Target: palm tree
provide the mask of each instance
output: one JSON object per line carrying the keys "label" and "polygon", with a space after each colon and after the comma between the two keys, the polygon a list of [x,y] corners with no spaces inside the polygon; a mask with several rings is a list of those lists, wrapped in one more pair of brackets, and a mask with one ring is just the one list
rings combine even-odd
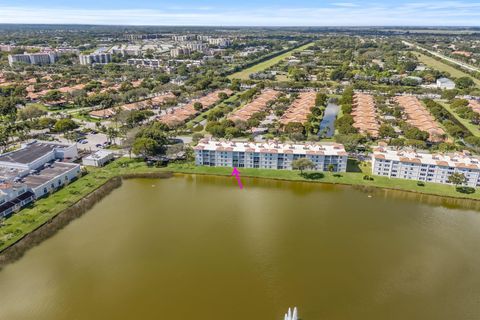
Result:
{"label": "palm tree", "polygon": [[107,129],[107,133],[108,141],[114,144],[115,144],[115,139],[118,137],[119,133],[115,128],[113,128],[111,127]]}

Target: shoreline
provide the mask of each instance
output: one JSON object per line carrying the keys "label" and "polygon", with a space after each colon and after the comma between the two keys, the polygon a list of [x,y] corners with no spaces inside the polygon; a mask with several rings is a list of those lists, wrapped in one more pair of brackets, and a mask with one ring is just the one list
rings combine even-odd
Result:
{"label": "shoreline", "polygon": [[[89,210],[113,191],[122,186],[123,180],[134,179],[163,179],[170,178],[176,175],[194,175],[220,177],[230,177],[229,168],[219,168],[214,172],[203,172],[182,167],[177,167],[149,168],[143,165],[141,169],[147,169],[147,171],[126,170],[126,172],[113,173],[92,190],[84,195],[77,201],[55,213],[50,218],[39,225],[29,232],[22,234],[12,242],[0,250],[0,270],[7,265],[20,259],[27,251],[51,237],[66,226],[72,221],[81,216]],[[260,174],[252,174],[247,172],[242,174],[242,177],[274,181],[293,182],[305,182],[313,184],[335,185],[348,187],[365,192],[391,191],[398,192],[402,192],[406,195],[415,195],[432,197],[441,202],[442,199],[450,201],[468,201],[480,204],[480,199],[458,196],[441,195],[426,191],[427,192],[384,186],[370,185],[355,183],[324,181],[323,179],[315,180],[307,179],[297,175],[295,179],[279,176],[263,176]],[[106,173],[100,169],[97,174]]]}
{"label": "shoreline", "polygon": [[[357,184],[351,184],[340,182],[337,183],[333,182],[321,181],[307,180],[309,179],[301,180],[293,180],[285,178],[259,177],[259,176],[244,175],[241,177],[252,179],[258,179],[274,181],[291,182],[299,182],[313,184],[321,184],[325,185],[334,186],[349,187],[358,190],[366,192],[371,191],[380,191],[384,190],[386,191],[403,192],[407,194],[416,195],[420,195],[438,198],[439,200],[443,199],[465,201],[471,201],[480,205],[480,199],[469,198],[465,197],[457,197],[445,195],[439,195],[434,193],[422,192],[397,188],[390,187],[372,186]],[[190,175],[211,176],[216,177],[220,177],[225,178],[231,175],[208,173],[196,173],[176,171],[172,171],[173,174]],[[151,178],[150,176],[145,178]]]}
{"label": "shoreline", "polygon": [[159,179],[171,178],[174,175],[170,172],[153,172],[149,173],[132,173],[111,177],[102,184],[66,209],[62,210],[30,232],[24,234],[14,242],[0,251],[0,270],[7,265],[19,260],[28,251],[54,235],[76,219],[80,217],[87,212],[117,188],[121,187],[123,180],[148,178]]}

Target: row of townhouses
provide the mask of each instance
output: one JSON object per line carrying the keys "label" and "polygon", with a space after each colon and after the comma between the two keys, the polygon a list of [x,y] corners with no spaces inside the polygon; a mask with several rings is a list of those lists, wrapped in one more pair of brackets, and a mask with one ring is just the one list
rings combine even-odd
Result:
{"label": "row of townhouses", "polygon": [[23,145],[20,149],[0,155],[0,218],[8,216],[35,200],[51,193],[69,183],[80,175],[80,165],[72,162],[78,158],[78,154],[76,145],[65,145],[34,142]]}
{"label": "row of townhouses", "polygon": [[324,171],[332,170],[336,172],[345,172],[347,167],[347,153],[342,145],[333,143],[317,144],[299,144],[263,143],[242,142],[220,141],[204,139],[194,148],[196,165],[205,166],[235,167],[244,168],[284,169],[291,170],[293,161],[300,158],[308,158],[313,162],[314,166],[313,170]]}

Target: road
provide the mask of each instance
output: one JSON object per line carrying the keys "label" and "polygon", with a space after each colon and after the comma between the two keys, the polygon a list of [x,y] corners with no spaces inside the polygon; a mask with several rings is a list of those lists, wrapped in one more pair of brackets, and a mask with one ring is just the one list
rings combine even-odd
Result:
{"label": "road", "polygon": [[416,44],[405,41],[401,41],[406,45],[424,51],[444,60],[459,66],[470,71],[479,72],[480,72],[480,68],[475,67],[443,55],[437,52],[430,50],[424,48]]}

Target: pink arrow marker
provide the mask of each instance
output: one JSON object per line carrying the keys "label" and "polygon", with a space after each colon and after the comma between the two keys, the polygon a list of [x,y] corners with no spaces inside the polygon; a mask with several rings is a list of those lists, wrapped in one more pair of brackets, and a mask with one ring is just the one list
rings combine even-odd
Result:
{"label": "pink arrow marker", "polygon": [[242,188],[243,190],[243,185],[241,181],[240,174],[240,173],[236,167],[234,167],[234,168],[231,175],[234,176],[235,176],[236,179],[241,190]]}

